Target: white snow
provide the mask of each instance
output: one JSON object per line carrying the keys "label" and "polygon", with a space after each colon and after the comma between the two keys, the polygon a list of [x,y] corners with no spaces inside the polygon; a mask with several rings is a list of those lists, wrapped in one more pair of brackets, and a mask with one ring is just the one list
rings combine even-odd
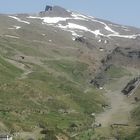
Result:
{"label": "white snow", "polygon": [[82,17],[83,19],[87,19],[87,16],[77,13],[72,12],[74,13],[70,14],[74,17]]}
{"label": "white snow", "polygon": [[26,18],[35,19],[39,19],[43,20],[43,23],[54,24],[55,24],[61,21],[66,21],[70,19],[80,20],[84,20],[89,21],[87,20],[88,18],[88,17],[81,14],[73,13],[70,15],[73,17],[41,17],[37,16],[39,17],[30,16]]}
{"label": "white snow", "polygon": [[106,30],[111,32],[115,34],[119,34],[119,33],[111,29],[109,26],[105,25],[105,28]]}
{"label": "white snow", "polygon": [[72,40],[75,41],[75,37],[72,37]]}
{"label": "white snow", "polygon": [[116,24],[108,24],[111,26],[118,27],[122,27]]}
{"label": "white snow", "polygon": [[101,42],[103,40],[99,39],[98,42]]}
{"label": "white snow", "polygon": [[44,17],[42,18],[45,24],[46,23],[57,23],[61,21],[65,21],[69,18],[57,17]]}
{"label": "white snow", "polygon": [[79,36],[75,31],[71,31],[69,30],[72,34],[74,36]]}
{"label": "white snow", "polygon": [[122,28],[127,29],[129,29],[125,26],[121,26]]}
{"label": "white snow", "polygon": [[67,18],[61,17],[36,17],[30,16],[27,18],[35,19],[39,19],[43,20],[43,23],[54,24],[55,24],[61,21],[65,21],[70,18],[65,17]]}
{"label": "white snow", "polygon": [[81,14],[76,13],[72,12],[71,16],[75,19],[80,20],[84,20],[88,21],[88,17]]}
{"label": "white snow", "polygon": [[20,26],[12,26],[16,28],[14,29],[18,29],[17,30],[21,28]]}
{"label": "white snow", "polygon": [[123,29],[123,30],[128,32],[129,31],[131,30],[127,29]]}
{"label": "white snow", "polygon": [[46,34],[42,34],[42,36],[46,36]]}
{"label": "white snow", "polygon": [[100,90],[104,89],[102,88],[104,87],[99,87]]}
{"label": "white snow", "polygon": [[95,113],[92,113],[91,116],[95,116]]}
{"label": "white snow", "polygon": [[90,30],[86,27],[84,26],[83,26],[73,23],[67,23],[69,24],[65,26],[68,28],[81,30],[88,31]]}
{"label": "white snow", "polygon": [[7,28],[11,30],[17,29],[20,29],[22,27],[18,26],[14,26],[11,28]]}
{"label": "white snow", "polygon": [[[110,37],[118,37],[123,38],[134,39],[139,35],[121,35],[117,32],[110,28],[106,23],[93,19],[92,20],[92,21],[100,23],[104,25],[105,27],[104,28],[108,31],[112,32],[112,34],[105,35],[103,36]],[[125,27],[123,26],[123,28],[127,28]]]}
{"label": "white snow", "polygon": [[116,27],[121,28],[125,31],[130,31],[128,28],[128,27],[115,24],[110,24],[108,25]]}
{"label": "white snow", "polygon": [[[78,35],[75,31],[65,28],[62,27],[61,29],[65,31],[71,32],[73,34],[71,35],[77,37],[81,35]],[[61,26],[60,24],[59,26]]]}
{"label": "white snow", "polygon": [[70,29],[81,30],[92,33],[93,34],[96,36],[97,36],[99,35],[104,36],[101,32],[100,34],[100,30],[97,30],[93,31],[84,26],[73,23],[68,23],[68,25],[64,26],[60,24],[56,27],[58,27],[64,29]]}
{"label": "white snow", "polygon": [[9,28],[7,29],[13,30],[16,28]]}
{"label": "white snow", "polygon": [[110,34],[106,36],[109,37],[117,37],[124,38],[133,39],[137,39],[135,38],[139,35],[123,35],[117,34],[119,35],[115,34]]}
{"label": "white snow", "polygon": [[18,39],[19,39],[19,37],[10,35],[5,35],[5,37],[13,38]]}
{"label": "white snow", "polygon": [[90,19],[94,22],[96,22],[101,24],[105,26],[104,27],[106,30],[115,34],[119,34],[119,33],[110,28],[107,24],[101,21],[94,19]]}
{"label": "white snow", "polygon": [[[75,40],[75,38],[74,37],[75,37],[82,36],[77,33],[76,32],[76,31],[71,29],[68,25],[64,26],[62,24],[58,24],[56,27],[60,28],[65,31],[71,32],[72,34],[72,36],[75,36],[73,37],[72,38],[72,40]],[[70,26],[72,25],[71,23]],[[74,29],[76,29],[75,27]],[[79,32],[79,31],[78,30],[78,32]]]}
{"label": "white snow", "polygon": [[102,48],[98,49],[102,52],[105,50]]}
{"label": "white snow", "polygon": [[[120,35],[119,32],[116,31],[111,28],[112,27],[109,27],[114,25],[112,24],[107,24],[102,21],[100,21],[94,18],[95,17],[84,16],[84,15],[72,12],[71,16],[73,17],[38,17],[40,16],[36,17],[30,16],[26,18],[38,19],[43,20],[42,24],[46,24],[51,25],[55,27],[61,28],[63,30],[71,32],[73,36],[79,36],[78,34],[80,31],[89,32],[95,35],[95,37],[103,36],[106,37],[118,37],[123,38],[134,39],[139,35]],[[95,22],[102,24],[104,29],[110,33],[103,34],[99,29],[93,30],[92,30],[85,26],[69,22],[67,21],[69,20],[72,19],[79,20],[83,20]],[[60,21],[64,21],[68,24],[67,25],[63,25],[58,22],[62,22]],[[108,41],[103,42],[106,44],[107,42]],[[117,26],[119,25],[115,25],[115,23],[114,26]],[[100,42],[102,41],[97,41]],[[119,27],[121,27],[120,25]]]}
{"label": "white snow", "polygon": [[96,37],[100,35],[100,36],[104,36],[105,35],[101,33],[100,30],[98,30],[92,31],[90,30],[88,31],[94,34],[95,34]]}
{"label": "white snow", "polygon": [[81,14],[76,12],[72,12],[71,16],[75,19],[79,20],[83,20],[88,21],[94,19],[94,17]]}
{"label": "white snow", "polygon": [[104,43],[107,44],[107,40],[105,40]]}
{"label": "white snow", "polygon": [[18,22],[27,23],[25,24],[30,24],[30,22],[22,20],[20,18],[13,16],[9,16],[9,17],[14,19],[18,21]]}

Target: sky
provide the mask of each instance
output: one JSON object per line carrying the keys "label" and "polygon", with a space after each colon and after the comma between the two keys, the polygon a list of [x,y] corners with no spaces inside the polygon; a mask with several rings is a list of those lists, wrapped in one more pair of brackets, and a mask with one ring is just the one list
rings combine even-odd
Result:
{"label": "sky", "polygon": [[44,10],[46,5],[58,5],[70,10],[77,11],[86,15],[94,16],[94,17],[103,19],[107,20],[120,24],[138,27],[140,28],[140,0],[0,0],[0,13],[37,13]]}

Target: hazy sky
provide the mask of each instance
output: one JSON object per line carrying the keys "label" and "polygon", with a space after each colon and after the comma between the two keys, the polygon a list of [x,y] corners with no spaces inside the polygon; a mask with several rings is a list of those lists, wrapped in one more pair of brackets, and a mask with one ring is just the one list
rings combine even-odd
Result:
{"label": "hazy sky", "polygon": [[46,4],[49,4],[62,6],[68,9],[81,12],[95,17],[104,19],[112,21],[118,23],[126,25],[136,26],[140,28],[140,0],[0,0],[0,13],[36,13],[42,10],[44,10]]}

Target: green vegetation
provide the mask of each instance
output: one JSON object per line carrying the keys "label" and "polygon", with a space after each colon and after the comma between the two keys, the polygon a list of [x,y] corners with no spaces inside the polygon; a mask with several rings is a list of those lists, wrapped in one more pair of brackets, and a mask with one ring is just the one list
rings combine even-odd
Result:
{"label": "green vegetation", "polygon": [[[140,104],[138,101],[137,103],[137,107],[131,112],[131,116],[138,126],[138,127],[135,132],[133,132],[130,136],[125,139],[127,140],[139,140],[140,138],[140,126],[139,128],[140,120]],[[140,87],[139,87],[136,92],[135,94],[135,98],[136,96],[139,100],[140,96]]]}
{"label": "green vegetation", "polygon": [[133,118],[137,120],[139,123],[140,121],[140,105],[134,109],[132,113]]}
{"label": "green vegetation", "polygon": [[[20,131],[28,132],[32,132],[34,127],[38,127],[42,129],[46,128],[53,129],[55,134],[60,133],[68,136],[72,135],[75,130],[70,124],[75,124],[78,129],[75,133],[79,133],[76,139],[89,139],[89,137],[95,133],[91,132],[87,132],[91,125],[94,121],[94,117],[91,116],[91,113],[96,113],[102,111],[102,104],[104,103],[104,99],[102,94],[100,90],[98,90],[93,87],[87,85],[85,81],[88,77],[86,75],[86,71],[88,71],[88,65],[80,62],[66,61],[64,59],[64,63],[57,61],[50,62],[44,65],[49,65],[55,72],[49,72],[44,68],[41,67],[41,66],[30,63],[32,67],[33,72],[30,73],[27,78],[20,78],[24,72],[24,71],[14,66],[5,60],[1,56],[0,61],[0,68],[1,72],[0,75],[1,79],[0,88],[0,122],[4,125],[0,130],[13,133]],[[63,73],[62,75],[57,75],[56,72]],[[29,65],[29,63],[24,62],[25,65]]]}
{"label": "green vegetation", "polygon": [[116,66],[115,65],[111,65],[107,70],[105,73],[108,77],[113,78],[120,78],[124,76],[125,75],[130,75],[130,74],[125,68]]}
{"label": "green vegetation", "polygon": [[12,80],[19,76],[20,76],[23,71],[20,69],[14,66],[6,61],[1,57],[0,58],[0,83],[7,82],[10,80]]}
{"label": "green vegetation", "polygon": [[74,81],[78,82],[78,81],[82,82],[83,81],[85,82],[84,78],[88,77],[87,76],[88,70],[87,72],[88,68],[88,64],[83,63],[76,61],[60,60],[52,60],[48,61],[43,62],[48,66],[54,69],[59,72],[63,72],[70,76]]}
{"label": "green vegetation", "polygon": [[126,140],[139,140],[140,138],[140,128],[138,129],[132,134],[130,134],[132,135],[128,137],[124,139]]}
{"label": "green vegetation", "polygon": [[[114,129],[109,125],[105,126],[104,125],[100,118],[98,121],[98,113],[106,113],[107,110],[115,111],[108,114],[112,115],[106,118],[107,122],[112,121],[114,115],[116,118],[120,112],[116,104],[120,101],[116,93],[121,93],[121,89],[125,83],[125,77],[127,80],[132,76],[129,70],[129,66],[126,68],[129,59],[126,59],[130,56],[124,56],[126,60],[122,63],[118,63],[124,58],[117,59],[119,55],[125,55],[125,53],[121,54],[117,52],[114,60],[114,54],[102,65],[101,62],[108,53],[112,51],[117,41],[122,38],[115,40],[115,36],[112,41],[108,38],[101,38],[102,40],[107,39],[108,43],[97,42],[97,38],[91,37],[88,32],[84,34],[86,43],[79,43],[73,40],[72,39],[71,32],[66,32],[48,25],[47,24],[43,24],[38,20],[35,19],[30,25],[19,22],[4,15],[0,15],[0,20],[0,98],[0,133],[9,133],[14,134],[14,140],[22,140],[31,138],[41,140],[104,140],[113,137],[119,136],[119,140],[135,140],[140,139],[139,129],[135,130],[129,137],[125,136],[129,129],[127,126],[125,131],[122,127]],[[140,106],[138,101],[137,104],[139,106],[132,111],[132,117],[135,122],[140,123]],[[125,111],[125,103],[125,99],[120,102],[121,109]],[[19,29],[9,29],[16,25],[22,27]],[[93,82],[97,78],[97,88],[94,87]],[[20,15],[22,20],[33,20],[31,19],[24,19],[24,15]],[[122,115],[122,123],[125,119],[125,115]],[[103,48],[104,51],[100,52],[98,48]],[[103,114],[99,115],[99,117],[105,118]],[[107,94],[111,98],[104,98]],[[111,100],[110,104],[105,99]],[[127,48],[124,52],[132,49]],[[120,41],[119,46],[123,45]],[[83,21],[85,25],[88,23]],[[131,40],[132,44],[134,40]],[[19,38],[14,38],[15,36]]]}

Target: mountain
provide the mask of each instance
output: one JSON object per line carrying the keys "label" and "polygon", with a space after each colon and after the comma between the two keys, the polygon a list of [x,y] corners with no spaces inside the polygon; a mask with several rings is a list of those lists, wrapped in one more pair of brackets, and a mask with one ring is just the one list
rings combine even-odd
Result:
{"label": "mountain", "polygon": [[110,139],[117,140],[130,140],[139,139],[140,109],[140,74],[140,29],[133,27],[116,24],[112,22],[81,14],[77,12],[70,11],[58,6],[51,6],[47,5],[44,11],[37,14],[0,14],[0,102],[0,132],[3,134],[11,134],[15,140],[23,139],[72,140],[106,140]]}

